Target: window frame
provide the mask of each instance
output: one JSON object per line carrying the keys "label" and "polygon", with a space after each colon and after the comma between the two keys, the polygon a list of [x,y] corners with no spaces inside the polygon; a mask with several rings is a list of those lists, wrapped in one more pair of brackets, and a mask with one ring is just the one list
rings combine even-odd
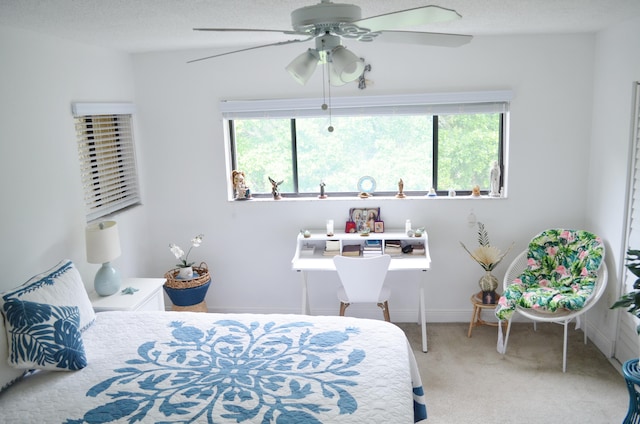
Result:
{"label": "window frame", "polygon": [[[511,100],[513,96],[511,91],[485,91],[479,92],[447,93],[425,93],[398,95],[351,97],[335,98],[331,100],[331,116],[349,116],[360,115],[365,116],[391,114],[429,115],[433,117],[433,150],[432,179],[433,185],[437,187],[438,135],[438,115],[453,114],[500,113],[499,132],[498,160],[500,172],[500,188],[505,186],[506,165],[504,155],[507,148],[508,126]],[[295,128],[295,120],[299,118],[324,116],[318,112],[318,105],[325,102],[321,99],[275,99],[267,100],[221,101],[220,107],[227,137],[227,146],[229,150],[229,174],[237,165],[234,123],[234,119],[285,118],[290,120],[292,134],[291,139],[293,186],[293,192],[286,192],[287,197],[300,198],[316,197],[318,193],[300,193],[298,183],[297,146]],[[333,197],[353,197],[357,192],[328,192]],[[404,191],[407,196],[424,196],[428,191]],[[255,193],[251,196],[258,198],[269,198],[271,193]],[[376,191],[378,196],[394,196],[396,192]],[[456,194],[465,195],[471,194],[471,190],[459,190]],[[447,190],[440,189],[436,191],[439,196],[448,194]],[[233,188],[229,191],[233,199]],[[482,194],[488,194],[485,189]]]}

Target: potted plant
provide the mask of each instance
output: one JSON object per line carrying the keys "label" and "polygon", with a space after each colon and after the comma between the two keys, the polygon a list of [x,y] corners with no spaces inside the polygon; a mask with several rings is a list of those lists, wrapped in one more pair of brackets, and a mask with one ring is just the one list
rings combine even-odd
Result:
{"label": "potted plant", "polygon": [[478,241],[479,245],[472,253],[461,241],[460,243],[467,253],[485,270],[485,274],[480,278],[479,283],[482,293],[482,299],[484,304],[493,304],[496,300],[496,290],[498,286],[498,280],[491,272],[502,260],[506,256],[513,246],[513,243],[503,254],[498,248],[491,246],[488,234],[483,223],[478,222]]}
{"label": "potted plant", "polygon": [[173,310],[193,310],[206,312],[206,304],[204,300],[211,280],[207,265],[203,262],[198,266],[194,266],[196,262],[189,262],[189,256],[192,249],[201,245],[204,235],[200,234],[191,240],[191,245],[185,256],[184,250],[174,243],[169,244],[169,249],[180,262],[176,264],[176,268],[171,270],[165,274],[166,281],[164,288],[174,306]]}
{"label": "potted plant", "polygon": [[[626,267],[631,273],[637,277],[637,278],[633,285],[633,290],[622,295],[609,309],[622,308],[620,307],[628,308],[627,311],[636,317],[640,319],[640,250],[635,250],[629,249],[627,252]],[[636,328],[637,333],[640,335],[640,323]]]}

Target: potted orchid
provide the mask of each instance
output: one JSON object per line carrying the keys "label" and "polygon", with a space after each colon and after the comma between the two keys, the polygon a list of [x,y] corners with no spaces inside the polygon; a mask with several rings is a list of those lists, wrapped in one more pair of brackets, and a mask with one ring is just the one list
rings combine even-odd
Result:
{"label": "potted orchid", "polygon": [[475,250],[471,251],[461,242],[460,243],[465,250],[485,271],[485,275],[478,281],[483,294],[482,298],[484,303],[491,304],[495,303],[496,299],[496,290],[498,286],[498,280],[491,272],[502,260],[512,248],[513,243],[503,254],[497,247],[491,246],[488,235],[483,223],[478,222],[478,241],[479,245]]}
{"label": "potted orchid", "polygon": [[192,249],[201,245],[204,236],[203,234],[199,234],[191,240],[191,245],[185,256],[184,250],[177,245],[172,242],[169,246],[170,250],[174,255],[180,262],[176,265],[178,268],[178,278],[183,279],[188,279],[192,278],[194,274],[192,266],[193,266],[195,262],[189,262],[189,255]]}

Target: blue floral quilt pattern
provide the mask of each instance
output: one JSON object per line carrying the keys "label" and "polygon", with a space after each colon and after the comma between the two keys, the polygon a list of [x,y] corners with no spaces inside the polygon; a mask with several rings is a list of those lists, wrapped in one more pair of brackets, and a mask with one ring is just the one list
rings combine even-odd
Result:
{"label": "blue floral quilt pattern", "polygon": [[[85,423],[105,423],[119,420],[130,423],[148,422],[148,411],[155,410],[155,422],[177,422],[184,423],[201,422],[322,423],[323,414],[330,411],[337,415],[352,414],[358,409],[358,401],[349,390],[358,384],[353,377],[360,375],[356,366],[367,356],[364,350],[356,348],[344,348],[343,343],[360,330],[350,327],[340,331],[324,330],[314,333],[314,324],[302,321],[279,324],[272,322],[245,323],[234,320],[219,320],[207,331],[177,321],[171,322],[173,340],[167,341],[148,341],[138,346],[137,357],[126,360],[126,366],[115,370],[115,375],[91,387],[85,395],[105,399],[104,403],[88,411],[81,417],[66,420],[66,424]],[[166,419],[157,421],[158,412]]]}

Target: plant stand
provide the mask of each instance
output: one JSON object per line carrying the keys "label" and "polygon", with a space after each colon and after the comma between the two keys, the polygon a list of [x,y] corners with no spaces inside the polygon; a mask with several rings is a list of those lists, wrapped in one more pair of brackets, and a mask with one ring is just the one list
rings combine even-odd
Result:
{"label": "plant stand", "polygon": [[170,271],[165,274],[166,282],[164,285],[164,289],[171,301],[173,311],[183,311],[208,312],[205,299],[208,289],[211,283],[211,278],[206,263],[201,263],[199,267],[193,266],[194,278],[186,280],[177,278],[179,271],[177,268]]}
{"label": "plant stand", "polygon": [[632,424],[640,422],[640,394],[636,388],[639,383],[640,385],[640,370],[638,364],[639,360],[637,358],[626,361],[623,365],[623,372],[628,390],[629,394],[629,405],[627,414],[623,420],[623,424]]}

